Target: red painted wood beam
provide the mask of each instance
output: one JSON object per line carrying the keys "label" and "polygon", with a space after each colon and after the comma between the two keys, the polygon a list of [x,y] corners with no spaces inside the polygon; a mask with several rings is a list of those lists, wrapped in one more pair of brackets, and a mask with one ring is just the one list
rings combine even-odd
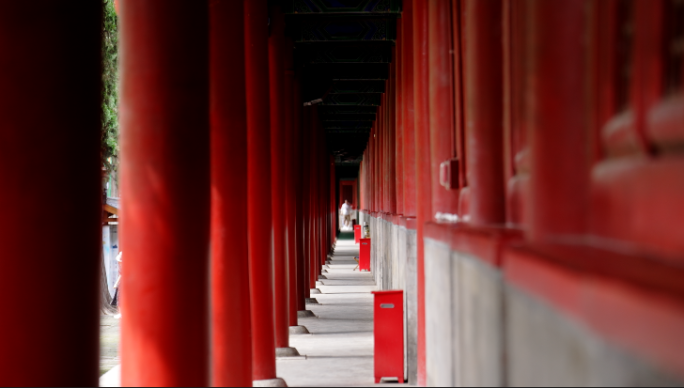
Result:
{"label": "red painted wood beam", "polygon": [[[100,2],[57,2],[40,0],[33,2],[6,2],[0,13],[0,137],[0,198],[4,206],[0,234],[2,257],[0,261],[0,304],[3,314],[0,325],[0,384],[4,386],[90,386],[98,384],[99,314],[99,286],[102,242],[102,178],[100,154],[101,27],[102,11]],[[50,200],[50,214],[60,225],[41,233],[45,217],[43,202]]]}
{"label": "red painted wood beam", "polygon": [[210,212],[209,83],[208,4],[183,1],[148,1],[122,0],[120,4],[121,51],[121,195],[127,203],[122,209],[121,244],[124,257],[122,288],[123,319],[122,324],[122,385],[129,386],[205,385],[209,383],[209,316],[208,295]]}
{"label": "red painted wood beam", "polygon": [[417,217],[416,207],[417,203],[416,188],[415,132],[414,97],[414,81],[413,44],[414,40],[413,23],[413,1],[405,1],[404,5],[402,25],[402,53],[401,57],[402,65],[402,88],[403,102],[401,112],[403,117],[404,133],[404,140],[403,156],[404,160],[403,185],[404,204],[403,213],[405,217]]}
{"label": "red painted wood beam", "polygon": [[298,326],[297,317],[298,306],[297,275],[297,186],[296,171],[297,167],[295,145],[297,141],[295,136],[295,109],[297,109],[294,87],[294,63],[293,42],[288,36],[283,43],[285,65],[284,72],[284,89],[285,119],[285,168],[285,176],[286,192],[285,197],[288,270],[289,326]]}
{"label": "red painted wood beam", "polygon": [[248,191],[244,183],[248,181],[247,128],[245,93],[245,62],[243,2],[215,1],[210,8],[211,92],[211,160],[212,182],[212,325],[213,329],[212,348],[212,382],[214,386],[250,386],[252,382],[252,354],[249,275],[248,250],[248,234],[244,224],[238,220],[247,220],[247,207],[235,205],[248,203]]}
{"label": "red painted wood beam", "polygon": [[296,205],[296,237],[297,283],[297,311],[306,311],[305,300],[308,288],[308,278],[306,275],[306,248],[305,244],[306,228],[306,219],[305,198],[306,194],[305,183],[306,176],[303,170],[305,164],[303,157],[303,143],[308,137],[304,129],[306,118],[303,111],[301,93],[301,78],[299,72],[295,73],[294,92],[294,126],[293,130],[295,166],[294,167],[295,178],[294,178],[296,198],[294,205]]}
{"label": "red painted wood beam", "polygon": [[396,188],[397,176],[396,134],[397,130],[396,125],[395,104],[396,98],[396,68],[395,51],[393,47],[392,52],[392,62],[390,66],[389,92],[387,100],[388,132],[388,171],[389,179],[388,183],[389,193],[389,213],[393,214],[397,214],[397,192]]}
{"label": "red painted wood beam", "polygon": [[271,159],[269,83],[268,18],[267,1],[248,0],[244,2],[245,33],[246,85],[248,140],[248,238],[252,308],[253,381],[276,379],[274,311],[274,281],[272,247]]}
{"label": "red painted wood beam", "polygon": [[554,5],[541,0],[528,2],[529,25],[526,51],[529,55],[528,75],[530,90],[527,94],[527,106],[532,169],[530,182],[529,215],[529,238],[534,241],[543,241],[554,235],[581,234],[586,230],[586,211],[588,202],[589,158],[585,157],[589,152],[587,131],[583,130],[587,122],[585,114],[584,97],[585,52],[583,40],[576,38],[584,32],[584,5],[580,2],[564,2]]}
{"label": "red painted wood beam", "polygon": [[449,1],[429,2],[429,66],[430,70],[429,83],[430,144],[431,154],[431,178],[433,215],[438,212],[453,214],[458,214],[459,191],[458,187],[448,190],[440,184],[440,164],[455,157],[455,147],[454,74],[454,52],[452,28],[453,28],[451,5]]}
{"label": "red painted wood beam", "polygon": [[474,0],[466,0],[465,11],[468,18],[466,22],[465,78],[466,82],[465,89],[467,105],[466,111],[467,121],[467,163],[470,198],[469,213],[471,222],[475,224],[496,224],[505,223],[504,167],[503,152],[503,51],[501,46],[502,38],[502,2],[485,2]]}
{"label": "red painted wood beam", "polygon": [[[315,168],[316,160],[314,151],[317,146],[316,138],[318,129],[316,125],[317,119],[314,108],[308,108],[309,121],[310,141],[309,147],[305,151],[308,156],[307,168],[309,172],[308,177],[308,195],[309,199],[307,205],[309,209],[308,220],[309,225],[307,241],[308,247],[308,253],[307,258],[308,266],[309,288],[315,287],[317,279],[316,272],[316,263],[315,259],[317,255],[316,234],[317,223],[316,220],[316,208],[315,203],[316,199],[315,190],[316,186],[315,177]],[[308,298],[310,295],[310,288],[305,292]]]}
{"label": "red painted wood beam", "polygon": [[404,143],[403,96],[404,87],[402,74],[404,70],[402,58],[403,44],[403,19],[399,19],[398,27],[399,41],[396,48],[393,51],[392,55],[395,66],[394,83],[396,90],[393,102],[394,106],[393,113],[396,124],[395,153],[395,176],[396,208],[395,213],[400,214],[404,214],[403,210],[404,206],[403,184],[404,178]]}
{"label": "red painted wood beam", "polygon": [[285,20],[281,8],[273,6],[270,11],[269,63],[271,135],[271,194],[274,272],[276,348],[289,348],[289,270],[286,240],[286,200],[287,196],[286,177],[286,145],[285,110],[286,106],[284,71]]}
{"label": "red painted wood beam", "polygon": [[418,285],[417,289],[418,309],[418,385],[425,386],[427,379],[426,371],[425,326],[425,318],[424,249],[424,224],[432,219],[430,147],[429,92],[428,19],[428,3],[421,0],[413,0],[414,44],[414,64],[415,134],[417,186],[417,271]]}

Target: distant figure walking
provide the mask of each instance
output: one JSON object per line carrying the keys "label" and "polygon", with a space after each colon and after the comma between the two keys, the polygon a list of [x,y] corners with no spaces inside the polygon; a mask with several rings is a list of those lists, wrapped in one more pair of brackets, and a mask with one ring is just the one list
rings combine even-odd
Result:
{"label": "distant figure walking", "polygon": [[341,207],[340,213],[344,216],[344,226],[346,227],[350,226],[351,222],[352,207],[349,203],[347,199]]}

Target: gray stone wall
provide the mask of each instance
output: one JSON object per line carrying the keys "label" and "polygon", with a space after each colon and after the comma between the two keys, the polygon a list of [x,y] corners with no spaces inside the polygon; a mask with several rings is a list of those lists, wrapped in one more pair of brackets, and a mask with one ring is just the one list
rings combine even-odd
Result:
{"label": "gray stone wall", "polygon": [[406,242],[405,246],[406,260],[406,275],[405,292],[404,296],[406,303],[407,357],[407,376],[409,384],[414,385],[418,384],[417,358],[418,340],[418,327],[417,329],[418,315],[417,282],[417,234],[416,230],[409,230],[403,227],[399,234],[404,233]]}
{"label": "gray stone wall", "polygon": [[404,321],[405,343],[405,372],[410,384],[417,384],[417,247],[417,235],[415,230],[408,230],[404,227],[396,225],[390,221],[382,218],[374,217],[361,213],[361,222],[367,222],[371,227],[371,237],[372,241],[371,254],[371,266],[374,279],[380,290],[404,290],[404,308],[405,314]]}
{"label": "gray stone wall", "polygon": [[448,245],[431,239],[425,239],[425,283],[427,382],[429,386],[645,386],[649,385],[680,386],[682,381],[659,369],[645,359],[609,342],[572,318],[548,305],[539,299],[504,282],[500,270],[471,255],[452,251]]}
{"label": "gray stone wall", "polygon": [[655,367],[649,362],[606,341],[581,324],[561,313],[542,301],[510,285],[506,289],[506,340],[509,370],[509,386],[681,386],[682,382]]}
{"label": "gray stone wall", "polygon": [[454,265],[448,245],[431,239],[425,238],[425,311],[426,333],[426,369],[428,386],[456,386],[456,378],[459,374],[457,357],[459,329],[452,313],[458,310],[458,296],[454,287],[457,283],[452,280],[458,277],[458,266]]}

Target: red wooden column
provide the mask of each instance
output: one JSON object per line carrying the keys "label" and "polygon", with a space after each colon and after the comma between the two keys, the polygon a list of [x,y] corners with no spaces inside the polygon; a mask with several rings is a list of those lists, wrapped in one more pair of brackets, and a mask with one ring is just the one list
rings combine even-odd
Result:
{"label": "red wooden column", "polygon": [[[453,62],[454,52],[451,15],[451,4],[447,1],[429,2],[429,70],[429,100],[431,167],[430,171],[431,179],[433,215],[438,212],[450,214],[458,213],[459,192],[458,187],[448,190],[440,184],[440,164],[455,157],[454,98],[454,87],[453,80],[454,66]],[[500,19],[493,19],[491,23],[500,23]]]}
{"label": "red wooden column", "polygon": [[245,44],[247,121],[248,132],[248,239],[252,309],[253,373],[253,380],[258,381],[271,380],[276,383],[274,309],[274,283],[272,247],[271,161],[269,82],[268,29],[268,15],[267,2],[263,0],[250,0],[245,2]]}
{"label": "red wooden column", "polygon": [[534,241],[544,241],[555,235],[582,234],[585,230],[585,219],[589,179],[588,144],[584,103],[584,64],[586,52],[582,40],[577,38],[584,30],[585,17],[583,4],[579,2],[559,2],[556,7],[543,1],[532,1],[528,4],[530,21],[527,38],[529,58],[528,75],[530,91],[526,102],[528,115],[531,156],[529,236]]}
{"label": "red wooden column", "polygon": [[383,213],[391,213],[390,196],[391,198],[390,185],[391,185],[390,178],[391,174],[390,169],[392,158],[390,151],[390,130],[389,113],[388,115],[391,90],[390,82],[386,80],[386,89],[387,91],[383,96],[381,109],[383,117],[383,128],[382,132],[383,136],[382,140],[383,144],[382,174],[383,178]]}
{"label": "red wooden column", "polygon": [[374,211],[375,212],[374,216],[377,217],[377,213],[381,212],[382,191],[380,162],[381,142],[381,135],[380,131],[382,118],[380,110],[378,109],[373,141],[373,145],[374,183],[375,194]]}
{"label": "red wooden column", "polygon": [[383,213],[385,210],[385,192],[386,194],[384,178],[385,180],[385,169],[384,167],[385,157],[384,131],[385,127],[384,123],[385,119],[384,111],[381,106],[378,111],[379,116],[378,118],[379,126],[378,124],[377,151],[376,156],[377,160],[378,182],[378,193],[379,191],[378,200],[378,212]]}
{"label": "red wooden column", "polygon": [[297,211],[297,239],[296,243],[297,255],[297,310],[302,311],[306,310],[305,299],[309,293],[307,263],[306,258],[308,257],[307,242],[308,215],[307,206],[308,191],[307,174],[305,170],[307,164],[304,155],[304,150],[307,149],[307,144],[309,140],[308,131],[308,113],[302,108],[301,85],[301,74],[298,74],[295,80],[294,115],[295,163],[296,161],[295,170],[296,176],[295,180],[297,193],[296,201]]}
{"label": "red wooden column", "polygon": [[[0,227],[0,305],[3,309],[0,324],[0,384],[4,386],[82,386],[98,384],[99,315],[99,289],[102,231],[102,184],[100,151],[101,27],[101,4],[97,2],[57,2],[40,0],[32,2],[5,2],[0,13],[0,154],[0,199],[4,205]],[[45,200],[50,201],[49,214],[60,224],[44,233],[39,230],[45,224]]]}
{"label": "red wooden column", "polygon": [[414,69],[415,131],[417,191],[417,266],[418,288],[417,292],[418,310],[418,384],[422,386],[426,384],[425,312],[424,257],[424,224],[432,219],[430,146],[429,93],[428,30],[428,2],[421,0],[414,0],[413,6],[414,38]]}
{"label": "red wooden column", "polygon": [[[314,288],[318,279],[316,275],[317,240],[316,232],[317,228],[316,195],[316,157],[315,150],[317,146],[317,133],[319,129],[316,124],[318,119],[315,114],[315,107],[309,109],[309,118],[310,140],[309,148],[304,151],[308,154],[308,163],[307,167],[309,171],[308,185],[309,193],[309,217],[308,239],[309,253],[307,258],[309,273],[309,287]],[[310,289],[306,291],[306,296],[310,297]]]}
{"label": "red wooden column", "polygon": [[235,205],[248,203],[247,180],[247,124],[245,96],[244,25],[243,1],[220,0],[212,3],[210,8],[211,34],[210,38],[211,60],[211,136],[212,200],[212,314],[213,340],[212,344],[213,366],[213,377],[212,382],[214,386],[250,386],[252,382],[252,355],[249,275],[247,233],[243,220],[247,220],[247,207]]}
{"label": "red wooden column", "polygon": [[503,51],[501,46],[502,38],[502,3],[467,0],[465,10],[467,17],[465,36],[467,49],[465,53],[465,81],[466,105],[468,150],[467,157],[468,180],[470,189],[470,215],[472,224],[496,224],[505,222],[504,167],[503,153]]}
{"label": "red wooden column", "polygon": [[294,72],[293,43],[290,38],[286,38],[283,44],[285,62],[284,75],[284,97],[283,104],[285,104],[285,153],[285,185],[286,193],[285,197],[286,221],[286,237],[288,264],[288,306],[289,326],[297,326],[297,313],[298,309],[297,294],[297,215],[296,168],[295,137],[294,120],[296,105],[294,87]]}
{"label": "red wooden column", "polygon": [[402,36],[403,26],[403,20],[398,20],[398,26],[399,42],[393,54],[393,63],[396,63],[396,70],[394,82],[396,88],[393,114],[395,118],[396,127],[395,148],[395,166],[396,172],[395,177],[396,207],[395,213],[403,215],[404,200],[403,191],[404,169],[404,131],[403,108],[403,89],[402,74],[404,70],[402,60],[403,34]]}
{"label": "red wooden column", "polygon": [[402,45],[402,85],[403,104],[401,110],[404,128],[403,135],[404,146],[403,150],[404,166],[403,191],[404,200],[403,213],[405,217],[416,217],[416,179],[415,142],[414,87],[414,72],[413,43],[414,39],[413,24],[413,1],[405,1],[404,5],[402,25],[402,40],[400,44]]}
{"label": "red wooden column", "polygon": [[280,356],[291,356],[298,355],[295,349],[289,347],[289,269],[287,249],[286,210],[287,189],[286,174],[286,146],[287,138],[286,134],[285,113],[286,108],[284,62],[285,26],[284,15],[279,7],[272,7],[270,15],[271,25],[271,32],[269,40],[269,68],[270,90],[271,132],[271,193],[274,267],[275,308],[276,353]]}
{"label": "red wooden column", "polygon": [[389,213],[394,215],[400,213],[397,209],[397,151],[396,143],[397,133],[396,110],[395,108],[397,89],[396,85],[397,73],[396,53],[395,48],[392,48],[392,62],[390,66],[389,92],[387,101],[388,105],[387,109],[388,115],[388,129],[389,179],[389,188],[390,194],[389,207],[390,205]]}
{"label": "red wooden column", "polygon": [[328,172],[328,183],[327,191],[328,195],[327,199],[326,216],[327,222],[326,224],[328,232],[329,244],[328,249],[332,251],[335,238],[333,232],[334,226],[332,225],[332,221],[334,217],[332,215],[334,211],[335,207],[334,199],[335,185],[335,176],[334,157],[328,153],[328,161],[329,165]]}
{"label": "red wooden column", "polygon": [[122,296],[122,386],[150,386],[205,385],[209,384],[209,278],[210,189],[209,94],[209,19],[207,3],[176,0],[121,0],[120,7],[121,48],[121,196],[126,199],[122,214],[121,241],[123,255]]}

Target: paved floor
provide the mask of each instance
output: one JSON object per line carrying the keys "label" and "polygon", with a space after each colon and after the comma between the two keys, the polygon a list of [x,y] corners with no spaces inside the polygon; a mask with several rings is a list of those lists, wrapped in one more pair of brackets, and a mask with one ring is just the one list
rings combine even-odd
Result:
{"label": "paved floor", "polygon": [[[318,282],[317,289],[322,293],[310,295],[317,300],[319,304],[307,304],[307,308],[314,313],[317,317],[299,319],[299,324],[307,327],[311,334],[301,335],[291,335],[291,346],[296,348],[307,359],[281,359],[277,361],[278,376],[284,379],[289,386],[374,386],[373,360],[374,350],[373,323],[373,296],[370,292],[377,289],[371,273],[354,270],[357,265],[353,258],[358,255],[358,246],[351,240],[339,240],[331,263],[325,267],[323,275],[327,278]],[[103,350],[101,368],[110,368],[112,363],[118,362],[118,321],[105,317],[102,324],[103,333],[102,338]],[[115,367],[101,379],[101,386],[118,386],[120,369]]]}
{"label": "paved floor", "polygon": [[330,265],[326,266],[323,275],[328,278],[320,281],[318,287],[322,294],[311,294],[320,304],[308,304],[307,308],[315,314],[316,318],[299,318],[299,324],[307,327],[312,334],[308,335],[291,335],[291,345],[303,355],[307,355],[307,360],[278,360],[277,364],[279,377],[283,378],[289,386],[370,386],[374,385],[373,370],[374,341],[373,332],[373,298],[370,292],[377,289],[370,273],[355,271],[356,263],[352,257],[358,256],[358,246],[351,240],[339,240]]}
{"label": "paved floor", "polygon": [[102,375],[109,371],[120,363],[119,353],[120,331],[120,320],[108,315],[102,315],[100,323],[100,375]]}

